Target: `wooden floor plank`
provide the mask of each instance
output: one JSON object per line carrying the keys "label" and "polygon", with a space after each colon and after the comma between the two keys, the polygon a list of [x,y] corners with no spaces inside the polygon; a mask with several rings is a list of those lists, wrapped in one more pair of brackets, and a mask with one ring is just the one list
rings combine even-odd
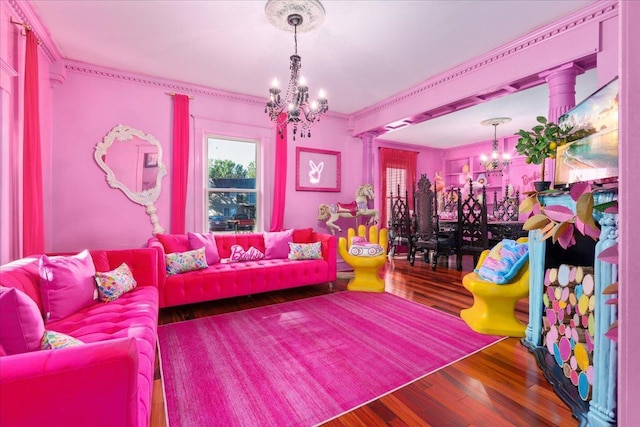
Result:
{"label": "wooden floor plank", "polygon": [[[392,393],[326,423],[328,427],[398,426],[476,426],[480,427],[515,426],[577,426],[578,422],[573,418],[570,410],[557,396],[537,366],[534,358],[517,338],[508,338],[500,342]],[[462,277],[473,268],[469,256],[464,259],[462,272],[455,271],[455,257],[441,260],[435,272],[418,257],[413,268],[401,255],[388,262],[384,272],[386,291],[457,316],[461,310],[472,305],[472,296],[462,285]],[[322,284],[262,294],[165,309],[161,310],[159,323],[163,324],[225,313],[321,295],[329,293],[329,286]],[[153,390],[151,427],[166,427],[161,380],[157,369]],[[528,319],[528,303],[526,299],[516,305],[516,316],[525,324]],[[346,291],[347,279],[338,279],[333,292]]]}

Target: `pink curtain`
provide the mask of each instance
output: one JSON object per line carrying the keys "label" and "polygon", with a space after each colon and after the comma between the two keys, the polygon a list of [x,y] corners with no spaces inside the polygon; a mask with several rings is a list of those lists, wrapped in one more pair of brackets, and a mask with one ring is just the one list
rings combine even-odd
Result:
{"label": "pink curtain", "polygon": [[[380,148],[379,156],[380,158],[380,183],[381,193],[384,201],[382,205],[381,214],[381,226],[387,227],[388,214],[386,201],[391,191],[397,197],[397,188],[387,189],[387,169],[391,168],[405,171],[405,183],[408,196],[407,204],[409,209],[413,211],[413,192],[415,191],[417,160],[418,152],[408,151],[389,148]],[[399,196],[404,197],[404,193]]]}
{"label": "pink curtain", "polygon": [[271,220],[270,231],[279,231],[283,229],[283,224],[285,204],[286,188],[287,152],[287,127],[283,122],[286,120],[287,114],[283,112],[278,118],[277,128],[282,128],[282,136],[276,129],[276,157],[275,164],[274,193],[273,206]]}
{"label": "pink curtain", "polygon": [[176,94],[174,98],[173,145],[172,153],[173,157],[172,178],[171,211],[171,223],[170,228],[172,234],[185,234],[186,202],[189,155],[189,96]]}
{"label": "pink curtain", "polygon": [[39,110],[38,57],[38,40],[34,33],[28,29],[26,36],[24,103],[23,180],[23,256],[44,253],[44,228],[43,193]]}

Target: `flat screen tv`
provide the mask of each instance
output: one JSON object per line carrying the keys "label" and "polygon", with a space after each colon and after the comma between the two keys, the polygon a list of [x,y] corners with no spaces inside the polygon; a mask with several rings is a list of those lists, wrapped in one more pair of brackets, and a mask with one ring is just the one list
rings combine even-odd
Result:
{"label": "flat screen tv", "polygon": [[562,128],[572,128],[565,144],[558,147],[556,156],[555,179],[555,186],[583,181],[591,181],[602,182],[615,181],[618,175],[618,79],[615,78],[559,118],[558,123]]}

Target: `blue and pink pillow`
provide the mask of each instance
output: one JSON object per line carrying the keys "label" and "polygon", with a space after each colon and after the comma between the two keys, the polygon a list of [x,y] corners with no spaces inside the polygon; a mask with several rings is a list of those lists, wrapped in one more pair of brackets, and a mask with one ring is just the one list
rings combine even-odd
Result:
{"label": "blue and pink pillow", "polygon": [[528,259],[528,243],[519,243],[513,240],[505,239],[492,248],[480,268],[474,271],[479,274],[481,278],[487,281],[498,284],[505,284],[515,276]]}

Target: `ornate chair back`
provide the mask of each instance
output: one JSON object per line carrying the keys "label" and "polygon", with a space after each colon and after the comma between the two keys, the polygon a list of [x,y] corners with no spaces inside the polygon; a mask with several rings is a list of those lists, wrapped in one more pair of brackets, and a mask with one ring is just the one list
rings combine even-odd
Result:
{"label": "ornate chair back", "polygon": [[489,248],[488,238],[487,219],[486,189],[483,185],[480,195],[475,195],[473,191],[473,183],[469,179],[469,193],[464,199],[459,188],[458,190],[457,247],[456,265],[459,272],[462,268],[462,255],[474,255],[474,265],[475,265],[482,251]]}
{"label": "ornate chair back", "polygon": [[497,201],[497,191],[494,191],[493,215],[496,220],[501,221],[517,221],[519,216],[519,191],[516,191],[514,197],[509,197],[509,189],[505,188],[504,200]]}
{"label": "ornate chair back", "polygon": [[439,222],[437,198],[426,175],[422,174],[418,184],[418,188],[414,195],[414,232],[410,262],[413,266],[415,259],[415,255],[418,250],[422,251],[425,262],[430,262],[435,271],[438,256],[447,255],[451,255],[455,246],[455,242],[450,238],[440,236],[439,231]]}
{"label": "ornate chair back", "polygon": [[388,223],[389,237],[390,247],[389,256],[393,257],[398,246],[403,244],[407,245],[407,259],[409,259],[411,246],[411,238],[412,234],[411,225],[411,218],[408,206],[408,192],[406,191],[403,199],[400,195],[400,187],[398,184],[397,191],[397,195],[394,199],[393,192],[389,193],[392,201],[391,206],[390,217]]}

